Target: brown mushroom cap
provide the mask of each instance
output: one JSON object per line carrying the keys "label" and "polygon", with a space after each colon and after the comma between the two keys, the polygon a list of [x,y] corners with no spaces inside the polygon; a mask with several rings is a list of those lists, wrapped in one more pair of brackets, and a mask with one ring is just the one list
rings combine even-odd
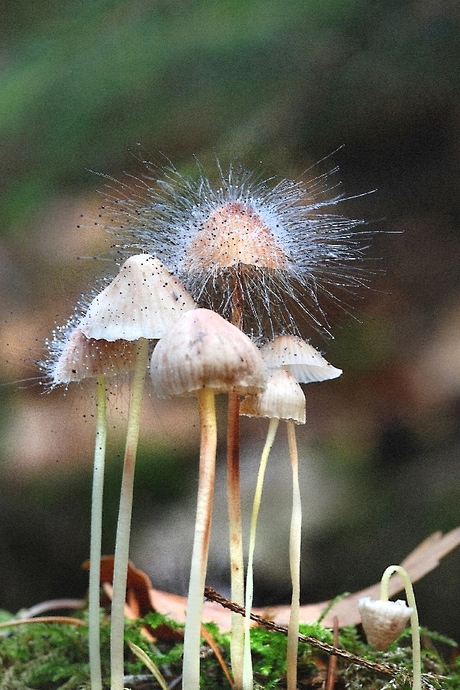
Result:
{"label": "brown mushroom cap", "polygon": [[135,367],[137,351],[137,343],[120,340],[112,342],[87,338],[81,328],[76,328],[69,337],[51,372],[53,384],[61,384],[101,376],[111,376],[129,371]]}
{"label": "brown mushroom cap", "polygon": [[180,281],[174,277],[158,259],[147,254],[133,255],[123,263],[118,274],[110,284],[92,301],[80,326],[84,334],[89,338],[101,339],[112,341],[121,339],[133,341],[141,338],[160,339],[183,312],[195,308],[195,303]]}
{"label": "brown mushroom cap", "polygon": [[265,367],[258,349],[246,335],[215,312],[205,309],[196,309],[183,314],[156,346],[152,356],[150,371],[154,387],[159,397],[171,397],[192,394],[205,387],[211,388],[216,392],[236,392],[242,394],[257,392],[264,388],[266,377]]}
{"label": "brown mushroom cap", "polygon": [[264,391],[253,395],[247,395],[240,404],[240,414],[252,417],[276,418],[287,421],[291,420],[299,424],[304,424],[306,419],[305,402],[305,396],[300,385],[289,371],[283,369],[279,369],[270,373]]}
{"label": "brown mushroom cap", "polygon": [[342,374],[342,370],[334,367],[324,359],[320,353],[308,343],[297,336],[284,335],[276,338],[261,348],[261,354],[266,364],[268,369],[274,369],[283,368],[291,372],[299,383],[305,383],[328,380],[336,378]]}

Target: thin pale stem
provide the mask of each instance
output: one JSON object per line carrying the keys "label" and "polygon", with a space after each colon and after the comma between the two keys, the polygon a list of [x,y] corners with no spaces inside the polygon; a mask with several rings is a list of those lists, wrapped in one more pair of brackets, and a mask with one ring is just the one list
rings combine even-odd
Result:
{"label": "thin pale stem", "polygon": [[412,608],[411,619],[412,648],[413,658],[413,681],[412,690],[421,690],[422,686],[421,675],[421,651],[419,622],[417,609],[414,592],[410,578],[407,572],[402,566],[396,565],[392,565],[387,568],[383,574],[381,581],[381,600],[388,601],[389,595],[388,591],[389,581],[392,574],[396,572],[402,577],[404,584],[408,605]]}
{"label": "thin pale stem", "polygon": [[[239,605],[244,606],[244,569],[240,488],[239,424],[239,398],[237,394],[230,392],[228,406],[227,457],[227,494],[229,525],[230,560],[231,574],[231,599]],[[243,681],[244,629],[244,620],[236,614],[232,612],[232,629],[230,646],[231,662],[236,690],[241,690]]]}
{"label": "thin pale stem", "polygon": [[[233,602],[244,606],[244,565],[242,531],[240,480],[240,466],[239,407],[239,398],[237,394],[230,393],[228,399],[227,458],[227,494],[229,525],[231,596]],[[235,690],[242,690],[243,684],[244,636],[244,620],[236,614],[232,612],[231,625],[230,656],[235,686]],[[241,284],[237,274],[239,267],[234,267],[232,303],[232,324],[241,330],[242,326],[242,303]]]}
{"label": "thin pale stem", "polygon": [[102,680],[100,650],[100,572],[102,529],[103,495],[107,426],[107,403],[106,376],[98,376],[97,381],[96,406],[96,428],[93,473],[91,515],[90,545],[89,598],[89,654],[91,690],[102,690]]}
{"label": "thin pale stem", "polygon": [[124,461],[116,539],[113,578],[113,595],[111,613],[111,690],[123,690],[124,664],[124,612],[126,592],[126,583],[129,553],[135,465],[139,435],[141,411],[144,385],[147,370],[149,349],[149,341],[142,337],[138,342],[138,352],[131,393]]}
{"label": "thin pale stem", "polygon": [[295,423],[290,419],[287,423],[288,439],[293,481],[293,489],[292,512],[290,534],[290,567],[292,586],[292,594],[290,615],[288,627],[287,658],[287,690],[297,690],[297,664],[300,609],[300,577],[301,555],[301,535],[302,517],[301,498],[299,482],[298,453],[297,449]]}
{"label": "thin pale stem", "polygon": [[209,547],[215,479],[215,469],[217,438],[216,416],[215,409],[215,397],[212,389],[204,388],[198,392],[198,400],[200,415],[200,428],[201,434],[199,479],[195,528],[188,596],[184,641],[183,670],[183,690],[199,690],[200,678],[200,634],[204,591]]}
{"label": "thin pale stem", "polygon": [[279,419],[270,419],[267,435],[260,462],[252,509],[249,540],[248,560],[246,578],[245,610],[244,625],[244,651],[243,686],[244,690],[251,690],[253,686],[253,676],[250,641],[250,616],[253,599],[253,563],[256,537],[257,523],[261,500],[264,479],[268,458],[272,448],[279,424]]}

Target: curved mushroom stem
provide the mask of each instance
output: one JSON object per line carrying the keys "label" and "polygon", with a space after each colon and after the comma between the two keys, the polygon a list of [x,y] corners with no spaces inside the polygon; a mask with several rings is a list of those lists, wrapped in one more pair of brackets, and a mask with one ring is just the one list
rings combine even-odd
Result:
{"label": "curved mushroom stem", "polygon": [[413,610],[411,616],[412,649],[413,659],[413,681],[412,690],[421,690],[422,686],[421,675],[421,652],[419,622],[415,598],[411,581],[407,572],[402,566],[397,565],[393,565],[386,568],[381,579],[381,592],[380,599],[387,602],[389,597],[388,590],[389,578],[395,571],[402,577],[404,584],[408,604]]}
{"label": "curved mushroom stem", "polygon": [[[231,574],[231,600],[243,607],[244,604],[244,569],[240,489],[239,422],[239,396],[235,393],[230,393],[228,397],[227,464],[227,496],[229,523],[230,562]],[[234,678],[235,690],[240,690],[243,686],[244,629],[244,622],[241,616],[232,611],[231,618],[231,633],[230,648],[231,664]]]}
{"label": "curved mushroom stem", "polygon": [[139,434],[142,399],[145,379],[147,370],[149,350],[149,341],[145,338],[140,338],[138,342],[138,352],[131,393],[124,461],[116,539],[113,578],[113,595],[111,611],[111,690],[123,690],[124,664],[124,613],[131,523],[135,464]]}
{"label": "curved mushroom stem", "polygon": [[279,418],[270,419],[267,435],[260,462],[252,510],[251,519],[249,541],[248,563],[247,567],[246,580],[245,610],[244,627],[244,653],[243,686],[244,690],[251,690],[253,686],[253,677],[251,657],[250,636],[250,614],[252,606],[253,596],[253,562],[255,546],[257,523],[261,500],[265,472],[269,455],[275,438],[279,423]]}
{"label": "curved mushroom stem", "polygon": [[89,595],[89,653],[91,690],[102,690],[102,680],[100,650],[100,571],[102,527],[103,493],[104,474],[105,464],[107,420],[106,376],[98,376],[97,381],[96,408],[96,428],[93,475],[91,513],[90,548]]}
{"label": "curved mushroom stem", "polygon": [[215,469],[217,434],[214,392],[208,388],[203,388],[198,393],[198,398],[201,434],[199,479],[195,528],[188,596],[184,641],[183,670],[183,688],[187,690],[198,690],[200,682],[200,636],[203,599],[207,565],[210,532],[212,517],[212,507],[215,479]]}
{"label": "curved mushroom stem", "polygon": [[287,428],[293,483],[293,498],[290,537],[290,566],[292,586],[292,594],[290,616],[288,627],[287,658],[287,690],[297,690],[297,663],[300,608],[300,576],[301,554],[301,536],[302,514],[298,469],[298,455],[294,422],[288,419]]}

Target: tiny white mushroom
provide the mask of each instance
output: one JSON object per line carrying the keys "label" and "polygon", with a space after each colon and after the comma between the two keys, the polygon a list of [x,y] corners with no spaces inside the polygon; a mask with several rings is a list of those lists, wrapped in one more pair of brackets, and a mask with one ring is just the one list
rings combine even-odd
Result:
{"label": "tiny white mushroom", "polygon": [[363,597],[359,599],[358,606],[361,617],[363,628],[370,646],[377,650],[386,650],[400,635],[404,629],[414,609],[407,606],[406,602],[402,600],[391,601],[373,600],[369,597]]}
{"label": "tiny white mushroom", "polygon": [[259,393],[246,396],[240,404],[240,415],[273,419],[290,420],[298,424],[305,424],[305,396],[300,386],[293,375],[288,370],[278,369],[269,374],[265,389]]}
{"label": "tiny white mushroom", "polygon": [[[409,617],[411,621],[412,651],[412,690],[422,690],[421,646],[419,620],[415,597],[410,577],[405,568],[399,565],[389,565],[384,572],[381,579],[380,600],[372,600],[367,597],[361,598],[358,604],[361,615],[363,625],[369,644],[380,651],[386,649],[401,633],[405,626]],[[395,572],[402,578],[409,607],[401,600],[394,602],[389,601],[389,585],[390,579]]]}
{"label": "tiny white mushroom", "polygon": [[288,628],[287,661],[287,690],[297,690],[297,660],[300,599],[301,520],[302,514],[298,470],[298,455],[295,428],[295,423],[305,423],[305,398],[299,384],[326,380],[336,378],[343,372],[329,364],[315,348],[297,336],[285,335],[276,338],[261,348],[261,354],[270,373],[265,391],[257,395],[247,396],[240,406],[240,413],[252,416],[270,417],[268,433],[261,460],[253,508],[247,576],[246,597],[246,621],[244,667],[244,687],[249,687],[252,682],[252,670],[250,658],[249,629],[249,614],[252,603],[253,555],[255,543],[255,530],[267,460],[276,435],[279,419],[285,419],[287,423],[288,439],[293,481],[293,493],[290,538],[290,564],[292,587],[291,612]]}
{"label": "tiny white mushroom", "polygon": [[276,338],[265,345],[261,349],[261,354],[268,368],[273,369],[284,368],[291,372],[299,383],[306,383],[323,381],[336,378],[342,374],[342,370],[333,366],[311,345],[297,336],[284,335]]}
{"label": "tiny white mushroom", "polygon": [[204,387],[212,389],[214,393],[235,392],[243,395],[258,392],[264,388],[266,376],[265,368],[258,349],[243,332],[225,320],[216,313],[206,309],[197,309],[184,314],[158,343],[152,356],[150,371],[155,391],[159,397],[170,397],[195,394]]}
{"label": "tiny white mushroom", "polygon": [[264,477],[269,454],[273,444],[280,419],[287,422],[289,448],[293,480],[293,504],[290,540],[290,555],[292,586],[292,600],[288,639],[288,662],[287,667],[289,688],[294,688],[296,684],[297,644],[300,598],[301,501],[298,474],[298,457],[294,424],[305,424],[305,396],[294,376],[287,369],[276,369],[269,374],[265,390],[257,394],[246,396],[240,406],[240,415],[263,417],[270,419],[268,432],[261,458],[252,510],[250,531],[247,573],[246,577],[244,679],[244,688],[252,686],[252,669],[250,645],[250,614],[253,597],[253,564],[257,523],[261,500]]}

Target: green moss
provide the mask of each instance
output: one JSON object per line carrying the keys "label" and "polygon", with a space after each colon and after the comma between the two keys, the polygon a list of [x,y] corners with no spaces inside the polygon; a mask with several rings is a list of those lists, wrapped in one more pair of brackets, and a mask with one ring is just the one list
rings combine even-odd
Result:
{"label": "green moss", "polygon": [[[36,623],[3,630],[0,646],[0,690],[12,690],[17,688],[23,690],[74,690],[89,687],[88,635],[86,626],[77,627],[55,623]],[[101,628],[103,660],[109,660],[109,626],[107,622]],[[104,675],[109,676],[108,664],[104,662]]]}
{"label": "green moss", "polygon": [[[35,623],[2,630],[0,645],[0,690],[90,690],[89,679],[87,627],[53,623],[49,624]],[[412,658],[408,630],[385,652],[373,651],[363,640],[358,628],[351,626],[340,630],[339,647],[372,664],[394,665],[396,671],[394,676],[385,675],[343,658],[338,658],[335,688],[352,690],[410,690]],[[255,689],[286,688],[285,674],[286,636],[281,633],[259,627],[251,630],[251,645],[253,653]],[[460,686],[460,661],[451,658],[456,645],[454,641],[423,629],[423,671],[426,690],[457,690]],[[154,643],[148,641],[141,631],[145,625],[155,628],[166,623],[169,627],[181,631],[181,626],[158,614],[149,614],[145,619],[127,623],[126,637],[144,650],[160,670],[168,684],[180,677],[182,661],[182,643],[156,639]],[[299,648],[299,688],[318,688],[325,682],[329,655],[314,644],[300,643]],[[225,689],[230,686],[212,650],[203,644],[201,661],[203,690]],[[158,687],[140,660],[126,647],[126,687],[154,689]],[[101,625],[104,690],[109,689],[109,619],[103,615]],[[301,633],[328,645],[332,644],[332,632],[318,624],[301,626]],[[229,635],[220,633],[216,625],[206,625],[228,664],[229,657]],[[0,620],[12,617],[0,611]]]}

